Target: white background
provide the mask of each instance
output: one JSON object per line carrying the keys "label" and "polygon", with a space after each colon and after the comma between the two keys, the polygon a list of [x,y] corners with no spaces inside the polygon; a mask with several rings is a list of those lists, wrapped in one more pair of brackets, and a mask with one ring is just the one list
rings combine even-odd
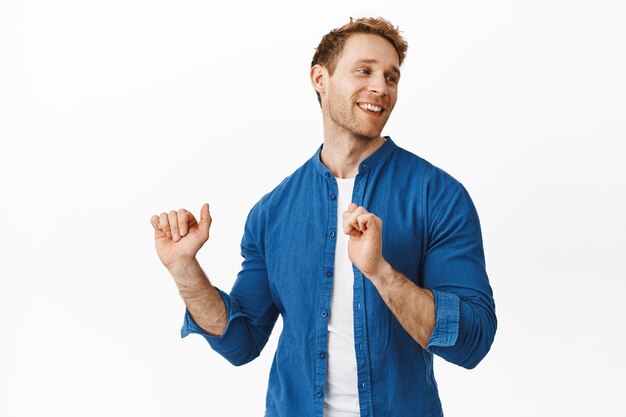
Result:
{"label": "white background", "polygon": [[280,320],[261,357],[244,367],[233,368],[199,337],[179,338],[184,308],[173,281],[156,256],[150,215],[185,206],[197,215],[203,202],[209,202],[214,220],[210,239],[198,255],[213,284],[229,291],[240,266],[239,245],[246,215],[253,204],[311,156],[322,142],[321,114],[308,78],[309,63],[322,34],[354,17],[383,15],[401,28],[409,43],[397,107],[385,130],[400,145],[448,171],[469,189],[481,217],[488,268],[500,325],[490,354],[471,372],[437,359],[436,373],[446,416],[626,416],[625,330],[626,178],[623,144],[626,138],[626,54],[625,5],[619,1],[487,1],[403,2],[403,6],[379,1],[255,2],[157,1],[0,1],[0,285],[0,416],[262,416],[270,365],[281,328]]}

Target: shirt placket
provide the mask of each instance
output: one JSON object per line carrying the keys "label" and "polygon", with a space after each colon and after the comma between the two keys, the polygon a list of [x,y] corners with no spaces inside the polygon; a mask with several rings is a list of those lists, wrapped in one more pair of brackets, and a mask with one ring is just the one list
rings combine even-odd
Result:
{"label": "shirt placket", "polygon": [[[370,362],[369,347],[367,335],[367,324],[365,311],[366,307],[364,289],[364,280],[367,279],[353,263],[354,281],[353,294],[354,336],[357,367],[358,391],[361,416],[373,416],[372,409],[371,372]],[[363,206],[364,196],[364,190],[367,176],[367,172],[361,173],[366,166],[362,164],[355,179],[352,201],[359,206]]]}
{"label": "shirt placket", "polygon": [[314,355],[315,361],[314,399],[315,407],[315,416],[323,417],[323,409],[326,378],[328,339],[328,325],[330,317],[330,306],[334,273],[334,262],[336,246],[337,222],[337,200],[338,190],[336,182],[328,171],[325,175],[323,197],[326,201],[326,228],[323,232],[325,236],[325,245],[324,254],[319,282],[319,305],[317,314],[316,337],[316,343]]}

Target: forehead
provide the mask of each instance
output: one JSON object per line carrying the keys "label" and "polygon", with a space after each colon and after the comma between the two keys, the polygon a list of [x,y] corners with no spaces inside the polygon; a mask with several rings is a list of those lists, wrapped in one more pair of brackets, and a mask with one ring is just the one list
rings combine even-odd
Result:
{"label": "forehead", "polygon": [[338,58],[337,65],[349,65],[361,61],[376,61],[386,67],[399,67],[399,58],[396,50],[390,41],[378,35],[361,33],[357,33],[350,36],[345,42],[341,53]]}

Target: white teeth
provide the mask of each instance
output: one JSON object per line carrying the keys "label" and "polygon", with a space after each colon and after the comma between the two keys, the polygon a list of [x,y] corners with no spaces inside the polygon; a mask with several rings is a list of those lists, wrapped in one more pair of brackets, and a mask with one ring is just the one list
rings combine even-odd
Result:
{"label": "white teeth", "polygon": [[382,108],[368,103],[360,103],[359,106],[364,109],[371,110],[369,111],[381,112],[382,110]]}

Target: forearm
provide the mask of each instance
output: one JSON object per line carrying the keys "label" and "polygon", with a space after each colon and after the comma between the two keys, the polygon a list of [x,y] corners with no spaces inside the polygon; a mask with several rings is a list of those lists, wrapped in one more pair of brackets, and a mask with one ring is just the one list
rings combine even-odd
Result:
{"label": "forearm", "polygon": [[433,294],[430,290],[421,288],[399,272],[394,269],[386,262],[384,266],[377,274],[368,277],[375,286],[383,300],[403,327],[416,342],[425,349],[435,326],[435,306]]}
{"label": "forearm", "polygon": [[228,316],[224,302],[219,293],[212,285],[196,259],[192,261],[170,267],[168,270],[174,278],[180,293],[189,312],[196,324],[210,335],[217,336],[222,334],[225,330],[228,320]]}

